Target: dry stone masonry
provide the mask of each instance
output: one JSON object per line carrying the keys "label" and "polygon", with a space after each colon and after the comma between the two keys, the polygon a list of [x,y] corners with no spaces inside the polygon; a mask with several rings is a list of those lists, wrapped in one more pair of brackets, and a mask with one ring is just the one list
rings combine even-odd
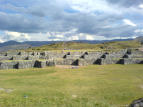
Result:
{"label": "dry stone masonry", "polygon": [[50,51],[42,52],[14,52],[0,53],[0,69],[17,69],[32,68],[36,67],[37,68],[42,68],[47,66],[64,65],[73,65],[82,66],[94,64],[104,65],[105,64],[143,64],[143,51],[139,50],[125,49],[127,50],[121,50],[117,52],[60,52],[54,52]]}

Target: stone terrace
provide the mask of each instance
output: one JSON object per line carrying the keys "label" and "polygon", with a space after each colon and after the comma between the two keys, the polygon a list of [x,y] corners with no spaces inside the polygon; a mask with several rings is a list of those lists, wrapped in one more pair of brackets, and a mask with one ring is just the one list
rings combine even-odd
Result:
{"label": "stone terrace", "polygon": [[59,53],[47,51],[45,52],[14,52],[0,53],[0,69],[17,69],[32,68],[36,67],[37,68],[42,68],[47,66],[64,65],[71,65],[82,66],[94,64],[101,64],[99,65],[108,64],[143,64],[143,51],[137,50],[133,50],[129,49],[127,50],[123,50],[116,52],[109,52],[111,53],[105,52],[65,52]]}

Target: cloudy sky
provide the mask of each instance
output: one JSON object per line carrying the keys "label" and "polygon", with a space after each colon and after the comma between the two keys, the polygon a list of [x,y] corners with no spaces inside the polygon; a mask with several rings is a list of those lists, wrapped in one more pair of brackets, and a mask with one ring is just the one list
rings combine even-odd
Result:
{"label": "cloudy sky", "polygon": [[133,38],[139,36],[143,36],[143,0],[0,0],[0,42],[9,41],[7,40],[25,41],[29,40],[36,41],[41,41],[62,40],[101,40],[108,39],[129,38]]}

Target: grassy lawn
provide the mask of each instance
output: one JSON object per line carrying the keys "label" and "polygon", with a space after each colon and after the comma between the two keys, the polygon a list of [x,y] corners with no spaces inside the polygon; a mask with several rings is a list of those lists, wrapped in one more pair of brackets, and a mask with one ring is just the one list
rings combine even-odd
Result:
{"label": "grassy lawn", "polygon": [[50,67],[39,69],[33,69],[11,70],[0,70],[0,107],[125,107],[133,100],[138,98],[143,97],[143,65],[90,65],[92,66],[82,67],[78,69],[68,69],[64,68]]}

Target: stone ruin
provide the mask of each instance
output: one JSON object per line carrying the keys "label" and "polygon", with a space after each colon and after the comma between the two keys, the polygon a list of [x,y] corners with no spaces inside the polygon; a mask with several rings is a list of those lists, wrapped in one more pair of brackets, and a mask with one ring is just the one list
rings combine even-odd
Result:
{"label": "stone ruin", "polygon": [[0,53],[0,69],[17,69],[30,68],[34,68],[34,67],[38,68],[42,68],[47,66],[64,65],[71,65],[82,66],[94,64],[104,65],[105,64],[143,64],[143,51],[137,50],[125,49],[127,50],[122,50],[115,52],[54,52],[50,51],[42,52],[16,52],[18,51],[12,52]]}

